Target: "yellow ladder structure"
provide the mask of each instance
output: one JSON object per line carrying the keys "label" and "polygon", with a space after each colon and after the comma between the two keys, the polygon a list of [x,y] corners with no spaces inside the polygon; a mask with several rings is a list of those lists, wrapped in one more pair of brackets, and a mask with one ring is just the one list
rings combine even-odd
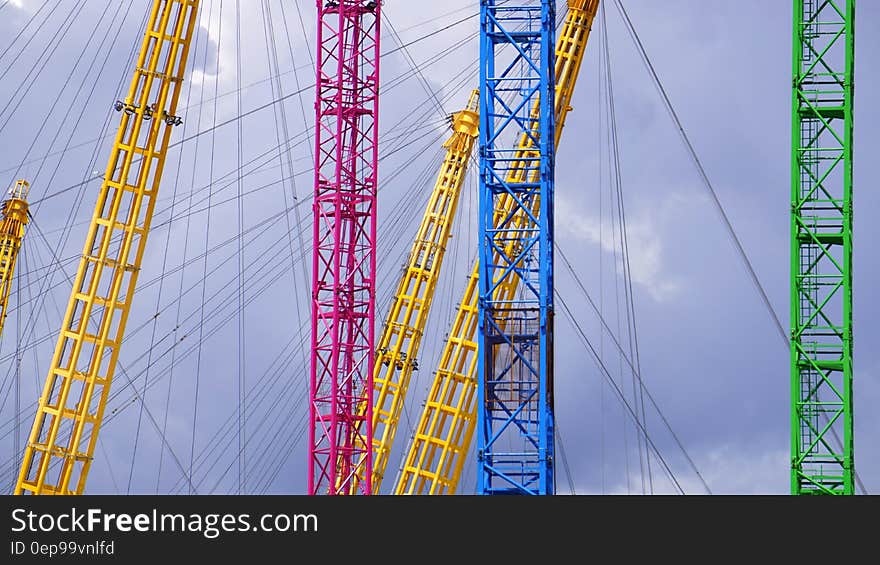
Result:
{"label": "yellow ladder structure", "polygon": [[27,198],[30,186],[26,180],[18,180],[16,184],[10,191],[9,198],[3,202],[0,211],[0,262],[0,336],[2,334],[7,314],[8,304],[15,267],[25,232],[25,226],[29,222]]}
{"label": "yellow ladder structure", "polygon": [[200,0],[154,0],[130,89],[125,101],[117,101],[115,108],[123,114],[108,163],[50,369],[42,393],[14,493],[18,494],[83,494],[92,460],[144,253],[173,126],[182,123],[176,112]]}
{"label": "yellow ladder structure", "polygon": [[[438,368],[395,489],[395,494],[454,494],[459,484],[465,459],[471,445],[476,424],[476,382],[478,303],[479,290],[478,267],[475,263],[440,359]],[[599,0],[569,0],[569,9],[556,46],[556,77],[555,110],[557,123],[555,143],[558,147],[589,37],[592,24],[599,7]],[[510,277],[498,287],[498,300],[509,300],[513,298],[519,282],[515,277]],[[512,200],[503,199],[495,213],[496,224],[512,210]],[[521,155],[528,156],[531,145],[528,135],[520,140]],[[523,173],[513,169],[509,175],[516,177]]]}
{"label": "yellow ladder structure", "polygon": [[[474,90],[465,109],[452,116],[452,135],[443,145],[447,152],[410,253],[405,272],[400,281],[380,339],[377,344],[377,356],[374,368],[373,457],[372,481],[374,492],[378,492],[386,469],[413,371],[418,368],[417,358],[456,213],[469,161],[479,133],[479,90]],[[356,483],[363,478],[365,470],[358,467]]]}

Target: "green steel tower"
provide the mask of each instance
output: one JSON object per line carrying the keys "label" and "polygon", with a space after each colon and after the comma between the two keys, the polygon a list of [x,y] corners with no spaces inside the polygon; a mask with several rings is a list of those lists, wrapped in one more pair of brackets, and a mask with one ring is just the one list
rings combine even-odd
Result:
{"label": "green steel tower", "polygon": [[794,16],[791,244],[791,384],[792,406],[791,435],[791,494],[854,494],[852,363],[852,188],[855,0],[794,0]]}

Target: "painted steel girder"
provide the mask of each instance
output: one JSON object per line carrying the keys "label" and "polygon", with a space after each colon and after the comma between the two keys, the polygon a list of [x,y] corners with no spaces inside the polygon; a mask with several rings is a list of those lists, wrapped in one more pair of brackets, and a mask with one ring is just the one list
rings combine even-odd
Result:
{"label": "painted steel girder", "polygon": [[27,197],[30,185],[26,180],[19,180],[10,191],[9,196],[2,204],[0,211],[0,337],[2,335],[5,324],[15,268],[25,233],[25,227],[29,221]]}
{"label": "painted steel girder", "polygon": [[[425,404],[403,463],[402,472],[395,487],[395,494],[455,494],[459,484],[466,455],[470,450],[476,425],[476,378],[477,346],[476,340],[479,281],[479,261],[473,267],[447,337]],[[569,0],[569,10],[556,43],[555,72],[556,77],[555,108],[556,121],[555,143],[558,147],[585,52],[593,22],[599,7],[599,0]],[[506,277],[497,288],[498,300],[512,300],[520,282],[514,277]],[[514,201],[503,196],[499,200],[494,222],[498,223],[509,216]],[[520,139],[519,149],[525,154],[533,144],[529,138]],[[522,175],[521,171],[511,170],[511,177]],[[517,214],[518,222],[522,222],[522,216]]]}
{"label": "painted steel girder", "polygon": [[173,126],[181,123],[176,113],[200,0],[154,0],[128,96],[115,105],[122,115],[95,208],[61,330],[39,404],[15,490],[15,494],[82,494],[88,477],[141,266]]}
{"label": "painted steel girder", "polygon": [[[477,393],[480,405],[477,411],[478,492],[485,494],[553,494],[555,488],[552,381],[552,356],[553,268],[552,255],[554,171],[554,61],[555,1],[545,0],[538,5],[518,2],[508,3],[483,2],[481,17],[481,110],[480,241],[479,335]],[[496,292],[499,280],[511,277],[524,283],[514,300],[500,300]],[[495,211],[502,196],[513,203],[511,211],[496,224]],[[531,150],[523,156],[514,140],[526,139]],[[509,175],[514,169],[522,174]]]}
{"label": "painted steel girder", "polygon": [[853,76],[855,0],[795,0],[794,5],[794,48],[791,249],[791,416],[791,494],[852,494],[854,490],[852,400],[852,186]]}
{"label": "painted steel girder", "polygon": [[[379,492],[396,435],[413,372],[418,369],[418,354],[442,268],[447,244],[450,237],[471,155],[478,135],[478,117],[479,90],[472,93],[466,108],[451,117],[452,134],[443,145],[447,150],[417,233],[378,342],[374,369],[373,444],[374,455],[372,473],[374,492]],[[366,473],[366,469],[363,465],[357,469],[357,479],[353,484],[353,492]]]}
{"label": "painted steel girder", "polygon": [[376,198],[378,151],[378,100],[381,3],[359,0],[319,1],[316,97],[316,136],[313,223],[314,237],[312,295],[308,478],[309,494],[372,493],[370,476],[353,488],[358,467],[372,468],[372,415],[376,248]]}

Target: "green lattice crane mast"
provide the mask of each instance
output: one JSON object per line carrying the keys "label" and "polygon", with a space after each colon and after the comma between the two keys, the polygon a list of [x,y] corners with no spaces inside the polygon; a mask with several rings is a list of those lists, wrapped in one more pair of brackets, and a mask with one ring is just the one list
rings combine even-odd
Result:
{"label": "green lattice crane mast", "polygon": [[0,211],[0,251],[0,335],[2,335],[5,323],[15,267],[25,233],[25,226],[29,221],[27,200],[30,184],[24,180],[18,180],[15,186],[10,190],[9,198],[3,201]]}
{"label": "green lattice crane mast", "polygon": [[791,246],[791,392],[792,396],[791,447],[791,494],[854,494],[852,363],[852,212],[854,52],[855,0],[794,0],[794,15]]}
{"label": "green lattice crane mast", "polygon": [[130,89],[125,100],[115,103],[121,119],[94,211],[73,288],[16,485],[15,494],[82,494],[91,464],[141,266],[173,126],[183,123],[176,113],[200,0],[154,0]]}
{"label": "green lattice crane mast", "polygon": [[[474,90],[465,109],[452,116],[452,135],[443,145],[446,151],[437,179],[388,314],[382,334],[377,344],[377,355],[374,367],[373,448],[373,492],[378,492],[386,469],[413,372],[418,368],[417,357],[440,275],[448,241],[451,236],[469,161],[479,133],[479,90]],[[351,492],[356,492],[365,471],[363,464],[357,469]]]}
{"label": "green lattice crane mast", "polygon": [[[395,494],[454,494],[460,481],[465,458],[471,446],[476,425],[477,385],[476,381],[478,304],[479,292],[478,264],[475,264],[455,316],[427,399],[403,465],[402,471],[395,488]],[[599,7],[599,0],[569,0],[568,12],[556,45],[556,76],[555,109],[557,122],[555,143],[558,147],[589,37],[592,24]],[[509,277],[498,285],[498,300],[511,300],[516,293],[519,281],[514,277]],[[513,208],[510,198],[501,198],[492,220],[498,226]],[[528,157],[531,143],[527,135],[519,142],[523,157]],[[514,176],[522,174],[515,169],[509,174]]]}

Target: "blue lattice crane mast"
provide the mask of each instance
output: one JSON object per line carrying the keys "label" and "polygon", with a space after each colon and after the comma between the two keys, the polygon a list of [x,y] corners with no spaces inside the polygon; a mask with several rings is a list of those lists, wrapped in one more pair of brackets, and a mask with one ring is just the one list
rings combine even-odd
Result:
{"label": "blue lattice crane mast", "polygon": [[[477,454],[478,460],[478,492],[485,494],[554,494],[553,331],[553,219],[555,114],[554,109],[555,4],[554,0],[500,2],[484,0],[481,10],[481,77],[479,278]],[[513,296],[496,290],[518,278],[521,291]],[[508,202],[513,204],[499,221],[495,216]],[[527,140],[525,151],[521,139]]]}

